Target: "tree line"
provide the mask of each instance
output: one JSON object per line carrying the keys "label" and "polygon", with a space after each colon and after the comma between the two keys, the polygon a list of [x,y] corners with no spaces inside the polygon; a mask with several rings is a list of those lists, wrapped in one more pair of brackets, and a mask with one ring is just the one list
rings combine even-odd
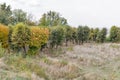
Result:
{"label": "tree line", "polygon": [[31,14],[29,14],[21,9],[17,9],[11,10],[11,6],[10,5],[6,5],[6,3],[2,3],[4,4],[0,4],[0,23],[7,25],[15,25],[20,22],[22,22],[30,26],[38,25],[47,26],[52,26],[63,25],[67,25],[67,19],[65,19],[65,18],[60,16],[60,14],[54,11],[50,11],[46,13],[44,13],[40,19],[38,20],[40,21],[35,21],[33,20],[34,16]]}
{"label": "tree line", "polygon": [[18,51],[23,51],[23,52],[25,56],[29,50],[29,52],[34,52],[31,54],[35,54],[38,53],[34,51],[39,51],[39,50],[44,48],[44,46],[48,47],[50,49],[54,49],[59,47],[60,46],[69,46],[69,42],[70,43],[78,45],[81,45],[85,43],[96,43],[113,42],[119,42],[120,40],[120,28],[115,26],[111,27],[110,34],[109,36],[105,36],[107,35],[107,30],[108,29],[104,28],[100,30],[99,28],[90,28],[87,26],[79,26],[78,28],[67,26],[55,26],[51,27],[35,26],[29,26],[23,23],[19,23],[14,26],[6,26],[2,24],[0,24],[0,42],[3,48],[5,48],[9,50],[10,51],[15,51],[20,52]]}
{"label": "tree line", "polygon": [[16,52],[22,52],[23,54],[23,56],[30,55],[34,55],[38,53],[39,53],[39,51],[45,48],[52,49],[57,49],[58,47],[65,46],[69,46],[69,43],[77,45],[81,45],[85,43],[96,43],[115,42],[119,42],[120,40],[120,28],[116,26],[112,26],[110,31],[109,34],[107,28],[101,28],[103,29],[95,28],[91,28],[87,26],[83,26],[73,27],[68,25],[67,21],[68,20],[63,17],[61,17],[59,13],[53,11],[49,11],[49,12],[43,14],[39,21],[39,24],[37,24],[28,17],[27,18],[27,13],[19,9],[14,9],[16,10],[11,11],[10,5],[6,5],[5,3],[0,5],[0,42],[1,46],[7,50],[9,54],[11,51]]}

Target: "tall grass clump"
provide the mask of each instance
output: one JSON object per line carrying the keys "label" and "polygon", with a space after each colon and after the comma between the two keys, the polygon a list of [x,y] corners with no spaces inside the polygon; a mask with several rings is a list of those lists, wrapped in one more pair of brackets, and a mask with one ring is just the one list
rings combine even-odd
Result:
{"label": "tall grass clump", "polygon": [[38,76],[44,78],[46,80],[48,80],[48,76],[46,74],[44,69],[38,64],[34,62],[34,59],[28,57],[26,58],[21,57],[23,56],[17,55],[19,56],[13,55],[11,55],[5,58],[5,63],[14,69],[15,71],[20,72],[30,72],[31,74],[34,73]]}

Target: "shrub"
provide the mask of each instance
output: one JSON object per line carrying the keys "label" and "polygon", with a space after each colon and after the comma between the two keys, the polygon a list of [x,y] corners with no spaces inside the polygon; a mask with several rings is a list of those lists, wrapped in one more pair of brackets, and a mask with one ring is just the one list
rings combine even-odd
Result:
{"label": "shrub", "polygon": [[7,26],[0,24],[0,42],[2,43],[2,47],[5,48],[9,47],[8,46],[8,38],[9,28]]}
{"label": "shrub", "polygon": [[112,26],[110,30],[110,36],[109,37],[111,42],[119,42],[120,40],[120,28],[116,26]]}
{"label": "shrub", "polygon": [[56,45],[56,49],[59,45],[61,45],[64,39],[64,31],[62,27],[55,27],[51,29],[51,31],[49,39],[51,48],[54,48]]}
{"label": "shrub", "polygon": [[73,31],[71,27],[69,26],[65,26],[65,30],[64,28],[65,32],[65,39],[66,47],[68,45],[68,41],[72,40]]}
{"label": "shrub", "polygon": [[24,54],[23,55],[25,56],[27,51],[26,48],[26,46],[28,46],[30,42],[31,32],[29,28],[24,24],[22,23],[18,23],[14,28],[12,34],[12,44],[13,44],[19,49],[23,49],[24,50]]}
{"label": "shrub", "polygon": [[46,28],[35,27],[31,27],[31,36],[30,49],[31,49],[30,52],[32,51],[32,54],[36,53],[36,51],[40,49],[42,46],[43,45],[47,43],[49,36],[49,30]]}

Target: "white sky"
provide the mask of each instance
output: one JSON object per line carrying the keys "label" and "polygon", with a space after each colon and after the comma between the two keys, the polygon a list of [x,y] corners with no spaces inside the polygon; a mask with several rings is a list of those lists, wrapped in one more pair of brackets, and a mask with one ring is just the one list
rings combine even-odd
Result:
{"label": "white sky", "polygon": [[6,3],[11,5],[12,9],[22,9],[27,12],[31,13],[36,17],[37,21],[41,16],[44,13],[51,10],[54,11],[58,12],[64,17],[68,20],[68,22],[71,26],[86,25],[90,26],[91,27],[98,27],[100,28],[105,27],[109,28],[114,25],[119,26],[120,26],[120,0],[0,0],[0,3],[6,2]]}

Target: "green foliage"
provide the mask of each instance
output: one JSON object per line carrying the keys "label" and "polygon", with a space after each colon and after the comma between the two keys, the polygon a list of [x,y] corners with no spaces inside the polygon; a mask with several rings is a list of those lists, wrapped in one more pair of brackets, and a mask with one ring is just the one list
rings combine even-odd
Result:
{"label": "green foliage", "polygon": [[77,29],[77,35],[76,33],[79,45],[81,42],[83,45],[83,42],[87,42],[89,40],[89,36],[90,30],[88,26],[79,26]]}
{"label": "green foliage", "polygon": [[119,42],[120,40],[120,28],[116,27],[117,26],[112,26],[110,32],[110,41],[113,42]]}
{"label": "green foliage", "polygon": [[104,28],[98,33],[97,38],[97,42],[101,42],[101,43],[105,42],[107,33],[107,29],[105,28]]}
{"label": "green foliage", "polygon": [[100,33],[99,28],[95,28],[94,30],[93,37],[93,41],[95,41],[96,42],[99,35],[99,32],[101,36],[101,31]]}
{"label": "green foliage", "polygon": [[24,22],[27,20],[27,16],[26,12],[22,11],[24,10],[19,9],[15,9],[13,12],[14,25],[15,24],[16,24],[20,22],[26,23]]}
{"label": "green foliage", "polygon": [[43,14],[42,19],[41,17],[39,25],[46,26],[54,26],[63,25],[67,25],[67,20],[65,18],[61,17],[59,13],[53,11],[49,11],[49,12]]}
{"label": "green foliage", "polygon": [[20,48],[21,49],[23,49],[26,56],[26,45],[27,47],[30,43],[31,36],[31,32],[29,28],[25,25],[23,23],[19,23],[14,27],[12,35],[12,44]]}
{"label": "green foliage", "polygon": [[[25,23],[30,26],[35,26],[36,24],[36,23],[33,19],[33,15],[31,14],[27,14],[26,20]],[[25,13],[25,12],[24,11],[24,13]]]}
{"label": "green foliage", "polygon": [[61,68],[62,67],[68,65],[68,62],[64,60],[61,60],[60,63]]}
{"label": "green foliage", "polygon": [[96,42],[99,34],[99,28],[94,28],[96,29],[91,28],[89,36],[90,41],[92,41]]}
{"label": "green foliage", "polygon": [[88,26],[84,26],[83,28],[83,32],[84,36],[83,35],[83,40],[87,42],[89,38],[89,36],[90,30]]}
{"label": "green foliage", "polygon": [[0,58],[4,56],[5,54],[5,49],[3,48],[2,47],[0,43]]}
{"label": "green foliage", "polygon": [[51,48],[55,47],[55,45],[57,49],[58,45],[61,45],[64,39],[64,31],[62,27],[54,27],[56,28],[52,28],[52,31],[51,29],[49,40]]}
{"label": "green foliage", "polygon": [[68,26],[66,26],[65,29],[65,37],[67,41],[72,39],[72,28]]}
{"label": "green foliage", "polygon": [[83,43],[84,35],[83,31],[83,27],[81,26],[79,26],[77,30],[77,36],[79,45],[81,43]]}
{"label": "green foliage", "polygon": [[65,38],[66,46],[68,45],[67,42],[73,39],[73,33],[74,33],[72,29],[73,28],[69,26],[65,26],[64,29],[65,34]]}
{"label": "green foliage", "polygon": [[92,27],[90,30],[89,39],[90,41],[94,41],[94,29]]}
{"label": "green foliage", "polygon": [[31,46],[29,46],[28,54],[26,55],[32,56],[38,54],[39,50],[39,47]]}
{"label": "green foliage", "polygon": [[[11,48],[13,51],[14,47],[12,44],[12,38],[13,26],[11,25],[9,25],[9,29],[8,40],[8,47],[9,51],[10,51]],[[9,52],[9,53],[10,53],[10,52]]]}
{"label": "green foliage", "polygon": [[12,13],[10,5],[6,5],[6,3],[2,3],[4,4],[0,4],[0,23],[7,25],[11,23],[11,17]]}
{"label": "green foliage", "polygon": [[72,28],[72,38],[73,44],[76,43],[77,43],[77,28]]}

